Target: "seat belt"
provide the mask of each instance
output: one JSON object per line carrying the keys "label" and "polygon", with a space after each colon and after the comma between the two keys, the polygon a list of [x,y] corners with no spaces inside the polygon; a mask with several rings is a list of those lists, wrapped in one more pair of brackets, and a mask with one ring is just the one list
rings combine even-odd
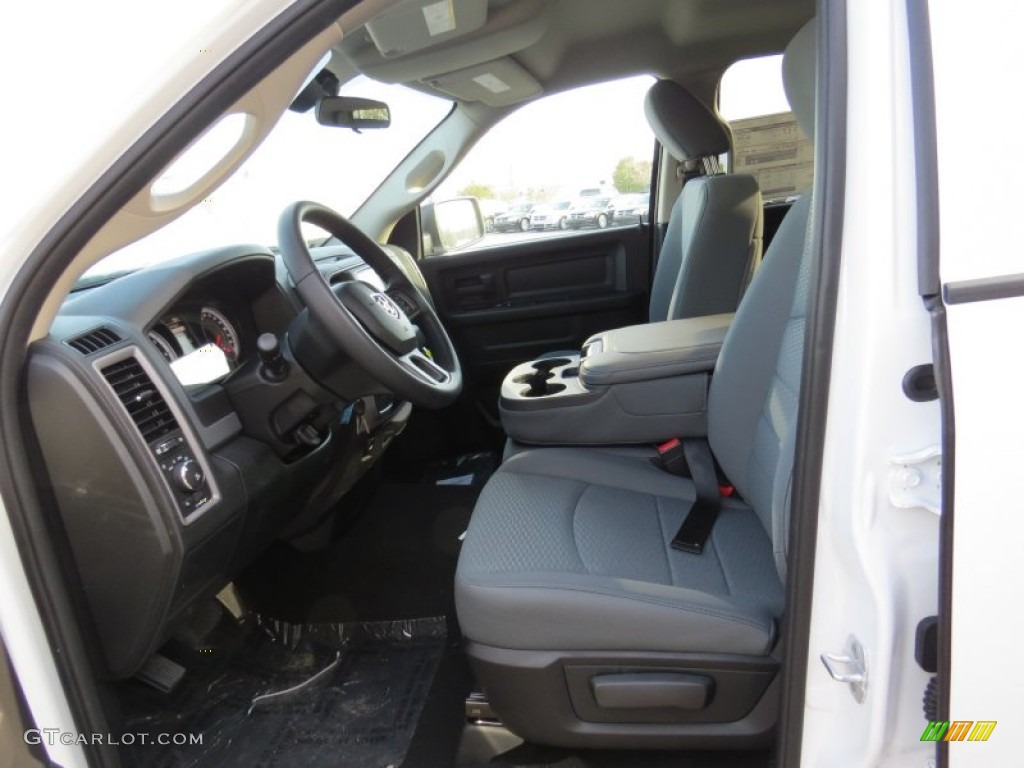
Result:
{"label": "seat belt", "polygon": [[657,447],[662,467],[673,474],[684,476],[688,475],[694,482],[696,498],[684,520],[671,541],[672,549],[701,555],[705,543],[711,532],[720,510],[722,495],[731,495],[733,488],[720,486],[712,454],[708,442],[702,438],[682,441],[675,439]]}

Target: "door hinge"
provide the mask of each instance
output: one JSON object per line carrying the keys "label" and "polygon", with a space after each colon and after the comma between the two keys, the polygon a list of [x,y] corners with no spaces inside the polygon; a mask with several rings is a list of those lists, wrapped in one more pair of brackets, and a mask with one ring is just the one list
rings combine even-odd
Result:
{"label": "door hinge", "polygon": [[931,446],[911,454],[891,457],[890,462],[892,466],[889,485],[889,500],[893,506],[903,509],[922,508],[941,515],[941,468],[942,458],[941,449],[937,446]]}
{"label": "door hinge", "polygon": [[860,643],[855,637],[851,636],[848,640],[845,650],[838,654],[823,653],[820,657],[829,674],[835,681],[849,685],[852,694],[858,703],[862,703],[865,697],[868,681],[868,669],[863,649]]}

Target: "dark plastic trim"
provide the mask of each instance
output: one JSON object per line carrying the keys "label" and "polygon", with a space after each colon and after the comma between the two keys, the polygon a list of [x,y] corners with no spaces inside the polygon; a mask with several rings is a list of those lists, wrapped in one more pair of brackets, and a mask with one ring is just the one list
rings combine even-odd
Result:
{"label": "dark plastic trim", "polygon": [[[502,648],[471,642],[466,645],[466,654],[479,682],[489,694],[489,704],[507,728],[530,741],[543,744],[591,749],[737,749],[767,747],[771,742],[777,721],[779,680],[777,662],[770,657],[728,654],[635,651],[531,650]],[[706,700],[699,706],[674,706],[649,693],[627,702],[621,698],[609,707],[601,707],[593,683],[606,677],[626,676],[696,681],[706,681]]]}
{"label": "dark plastic trim", "polygon": [[[64,269],[94,234],[157,173],[220,115],[225,105],[235,101],[354,4],[354,0],[298,0],[235,51],[163,116],[97,180],[54,226],[32,252],[13,281],[0,313],[0,488],[27,575],[43,620],[79,733],[103,733],[109,730],[94,682],[92,669],[53,547],[40,513],[40,499],[33,468],[22,447],[32,442],[27,410],[23,405],[23,372],[29,335],[39,309]],[[93,765],[117,765],[119,760],[112,747],[89,745],[85,749]]]}
{"label": "dark plastic trim", "polygon": [[847,38],[845,0],[819,4],[817,23],[819,44],[814,189],[810,243],[812,261],[795,455],[804,459],[795,461],[789,538],[786,610],[781,636],[783,640],[782,699],[776,762],[782,766],[800,766],[814,579],[822,458],[826,429],[840,265],[846,181]]}
{"label": "dark plastic trim", "polygon": [[653,149],[651,180],[648,209],[647,240],[649,270],[648,281],[648,297],[653,287],[653,283],[663,241],[664,232],[657,221],[658,199],[661,186],[660,177],[663,169],[661,160],[662,152],[662,145],[655,137]]}
{"label": "dark plastic trim", "polygon": [[[942,426],[941,430],[942,468],[941,509],[939,541],[939,579],[938,610],[939,626],[937,646],[937,677],[938,683],[936,720],[948,720],[950,709],[950,690],[952,658],[952,630],[955,511],[954,498],[956,463],[955,412],[945,307],[936,296],[925,302],[931,315],[933,356],[935,361],[936,384],[938,389]],[[949,763],[947,741],[936,742],[937,768],[945,768]]]}
{"label": "dark plastic trim", "polygon": [[661,707],[688,710],[699,710],[705,707],[713,687],[713,679],[707,676],[673,672],[643,672],[625,673],[613,672],[609,674],[598,674],[589,679],[595,701],[599,707],[607,709],[624,708],[637,709]]}
{"label": "dark plastic trim", "polygon": [[934,85],[930,29],[927,5],[927,0],[907,0],[908,41],[910,52],[911,101],[913,113],[916,209],[918,288],[920,296],[938,295],[940,288],[939,259],[940,232],[938,227],[939,191]]}
{"label": "dark plastic trim", "polygon": [[906,397],[913,402],[929,402],[938,399],[938,390],[936,385],[934,368],[933,364],[929,363],[915,366],[908,370],[902,381],[902,388]]}
{"label": "dark plastic trim", "polygon": [[951,305],[989,301],[1024,296],[1024,273],[1020,273],[946,283],[943,287],[943,292],[945,303]]}
{"label": "dark plastic trim", "polygon": [[[939,297],[941,291],[949,304],[1006,297],[995,295],[997,287],[982,281],[967,281],[942,287],[940,281],[940,211],[938,187],[939,183],[933,61],[928,0],[907,0],[908,41],[910,52],[911,95],[914,114],[915,168],[917,196],[916,225],[918,236],[918,279],[919,291],[931,316],[934,380],[939,399],[942,428],[942,514],[940,519],[937,663],[937,719],[949,719],[951,656],[955,461],[955,417],[945,307]],[[948,743],[936,742],[937,765],[942,768],[948,765]]]}

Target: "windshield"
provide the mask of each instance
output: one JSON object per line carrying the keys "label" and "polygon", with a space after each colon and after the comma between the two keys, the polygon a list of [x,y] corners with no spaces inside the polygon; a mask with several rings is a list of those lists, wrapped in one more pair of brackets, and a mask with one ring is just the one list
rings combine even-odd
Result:
{"label": "windshield", "polygon": [[[287,111],[268,136],[237,171],[201,203],[156,232],[102,259],[84,274],[91,279],[135,269],[192,252],[225,245],[248,243],[275,246],[278,217],[287,204],[302,199],[320,202],[349,217],[396,166],[450,111],[453,103],[397,85],[385,85],[360,76],[341,88],[341,95],[367,97],[387,102],[391,110],[391,127],[357,133],[348,129],[320,126],[312,110],[305,113]],[[308,236],[316,237],[316,230],[311,229]]]}

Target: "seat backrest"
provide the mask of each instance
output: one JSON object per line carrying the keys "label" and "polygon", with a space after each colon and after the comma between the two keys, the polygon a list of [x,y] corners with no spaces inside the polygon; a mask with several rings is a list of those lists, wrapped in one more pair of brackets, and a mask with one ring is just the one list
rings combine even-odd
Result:
{"label": "seat backrest", "polygon": [[730,150],[731,134],[728,127],[718,116],[679,83],[661,79],[650,88],[645,100],[645,114],[658,139],[671,155],[682,163],[688,178],[673,208],[654,275],[649,312],[650,322],[734,312],[760,259],[762,231],[761,197],[756,180],[748,174],[722,174],[718,156]]}
{"label": "seat backrest", "polygon": [[[803,344],[810,266],[807,234],[811,224],[812,190],[807,190],[789,211],[772,241],[763,266],[758,270],[726,336],[711,384],[708,409],[710,446],[727,477],[759,516],[773,542],[777,567],[784,578],[788,532],[789,500],[803,352]],[[790,104],[804,133],[813,140],[816,58],[813,20],[798,33],[785,52],[783,75]]]}

